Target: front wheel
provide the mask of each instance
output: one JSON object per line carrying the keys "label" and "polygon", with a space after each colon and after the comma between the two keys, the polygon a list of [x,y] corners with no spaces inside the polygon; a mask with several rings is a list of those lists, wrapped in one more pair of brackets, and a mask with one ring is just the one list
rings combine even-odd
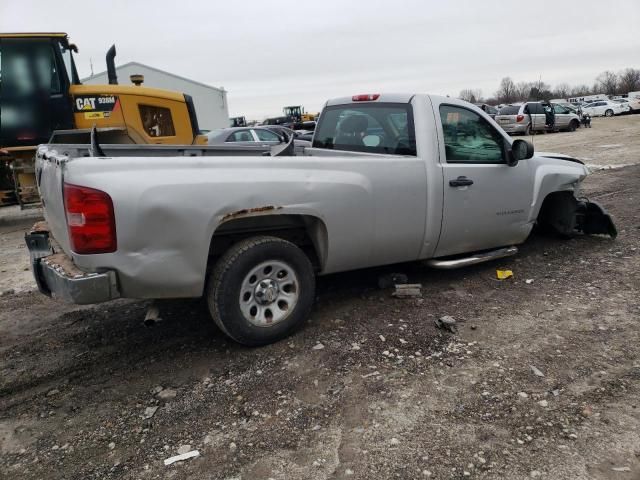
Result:
{"label": "front wheel", "polygon": [[605,116],[608,117],[612,117],[614,114],[613,110],[609,109],[605,111]]}
{"label": "front wheel", "polygon": [[569,125],[569,131],[574,133],[579,126],[579,123],[575,120],[572,120]]}
{"label": "front wheel", "polygon": [[247,239],[234,245],[219,259],[210,277],[206,295],[210,314],[219,328],[236,342],[249,346],[258,346],[272,343],[288,336],[306,320],[311,309],[315,294],[315,278],[313,268],[307,256],[295,245],[278,237],[262,236]]}

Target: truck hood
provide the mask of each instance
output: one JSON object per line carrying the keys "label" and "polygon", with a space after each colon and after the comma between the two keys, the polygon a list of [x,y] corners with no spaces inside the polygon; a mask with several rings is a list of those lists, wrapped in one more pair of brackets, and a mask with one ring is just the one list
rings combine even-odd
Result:
{"label": "truck hood", "polygon": [[535,152],[535,156],[548,158],[566,161],[572,162],[584,165],[582,161],[573,157],[564,154],[545,152]]}

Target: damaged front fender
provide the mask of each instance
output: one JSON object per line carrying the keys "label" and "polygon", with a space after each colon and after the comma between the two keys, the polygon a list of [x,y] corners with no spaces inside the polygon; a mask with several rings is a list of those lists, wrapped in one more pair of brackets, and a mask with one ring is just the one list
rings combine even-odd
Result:
{"label": "damaged front fender", "polygon": [[582,201],[578,201],[576,212],[576,229],[581,232],[587,234],[605,234],[609,235],[613,238],[617,238],[617,230],[612,218],[600,204],[596,202]]}
{"label": "damaged front fender", "polygon": [[587,199],[577,200],[572,192],[565,191],[561,192],[555,192],[547,196],[543,204],[536,222],[543,230],[552,231],[562,236],[569,237],[576,233],[591,234],[602,234],[609,235],[614,239],[617,235],[617,230],[612,218],[598,202],[591,202]]}

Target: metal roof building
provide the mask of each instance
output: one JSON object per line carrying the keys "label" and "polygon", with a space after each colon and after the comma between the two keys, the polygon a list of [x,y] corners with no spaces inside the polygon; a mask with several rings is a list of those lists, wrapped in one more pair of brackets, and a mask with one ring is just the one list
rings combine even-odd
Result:
{"label": "metal roof building", "polygon": [[[130,82],[130,74],[143,74],[145,86],[182,92],[192,96],[194,103],[200,129],[210,130],[229,126],[229,120],[227,98],[227,92],[222,88],[215,87],[146,65],[136,62],[131,62],[115,67],[119,83],[124,84]],[[82,82],[88,84],[108,84],[107,71],[82,79]]]}

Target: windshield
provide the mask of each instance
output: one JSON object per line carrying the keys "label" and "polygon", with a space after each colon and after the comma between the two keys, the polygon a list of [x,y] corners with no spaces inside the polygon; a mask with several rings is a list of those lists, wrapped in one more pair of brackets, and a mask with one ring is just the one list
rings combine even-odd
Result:
{"label": "windshield", "polygon": [[382,104],[366,103],[360,104],[351,104],[326,107],[323,111],[314,138],[313,147],[339,150],[406,155],[416,156],[415,133],[411,105],[407,104],[381,103]]}

